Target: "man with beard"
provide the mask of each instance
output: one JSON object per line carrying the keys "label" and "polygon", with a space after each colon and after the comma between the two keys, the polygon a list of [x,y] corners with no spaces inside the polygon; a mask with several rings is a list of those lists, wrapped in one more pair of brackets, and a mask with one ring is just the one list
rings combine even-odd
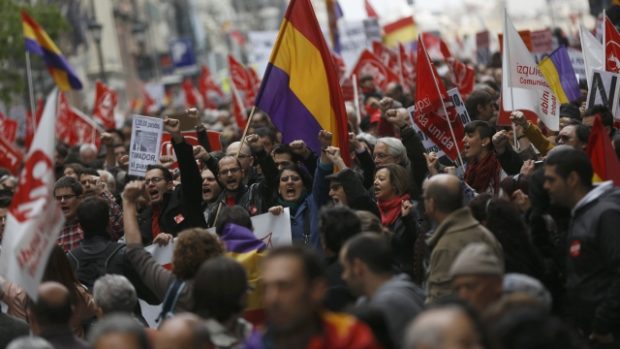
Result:
{"label": "man with beard", "polygon": [[172,174],[166,167],[159,165],[148,166],[144,181],[148,205],[142,212],[140,216],[140,229],[144,243],[148,244],[156,239],[167,241],[183,230],[194,227],[205,227],[201,208],[202,204],[202,181],[198,167],[194,158],[192,146],[186,142],[180,132],[180,123],[178,119],[165,118],[164,123],[165,130],[171,134],[173,147],[178,160],[182,185],[174,187]]}
{"label": "man with beard", "polygon": [[260,182],[249,185],[245,185],[243,181],[245,174],[242,164],[239,158],[227,155],[220,159],[218,163],[217,177],[221,187],[222,191],[216,201],[209,206],[204,214],[209,227],[213,226],[218,212],[222,207],[226,206],[230,207],[236,205],[242,206],[252,216],[266,212],[268,208],[272,206],[275,201],[275,195],[278,183],[277,169],[273,160],[262,147],[260,143],[257,135],[250,135],[246,137],[246,142],[250,147],[254,156],[261,167],[264,177]]}

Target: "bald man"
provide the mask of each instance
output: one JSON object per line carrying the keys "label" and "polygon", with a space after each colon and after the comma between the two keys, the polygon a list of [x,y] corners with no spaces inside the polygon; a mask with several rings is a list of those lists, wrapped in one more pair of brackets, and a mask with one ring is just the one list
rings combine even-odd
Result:
{"label": "bald man", "polygon": [[469,244],[479,242],[487,244],[503,264],[503,254],[501,246],[494,236],[474,218],[468,207],[464,206],[462,189],[460,179],[454,175],[440,174],[432,177],[425,182],[423,188],[425,213],[428,218],[436,223],[436,228],[427,243],[431,251],[429,274],[427,285],[427,303],[431,303],[453,294],[451,282],[450,268],[460,251]]}
{"label": "bald man", "polygon": [[164,322],[157,335],[155,343],[155,349],[174,349],[195,348],[206,349],[212,347],[208,338],[208,332],[203,321],[196,315],[189,313],[184,313],[167,320]]}
{"label": "bald man", "polygon": [[482,349],[481,336],[474,322],[463,309],[456,305],[448,305],[439,308],[427,310],[418,316],[408,329],[405,340],[405,349],[436,349],[459,348],[471,348]]}
{"label": "bald man", "polygon": [[53,345],[55,349],[74,348],[80,349],[85,348],[89,348],[88,343],[73,335],[69,323],[73,310],[70,300],[70,294],[67,288],[58,282],[43,282],[38,289],[38,298],[37,302],[30,302],[29,311],[30,322],[33,333],[45,339]]}

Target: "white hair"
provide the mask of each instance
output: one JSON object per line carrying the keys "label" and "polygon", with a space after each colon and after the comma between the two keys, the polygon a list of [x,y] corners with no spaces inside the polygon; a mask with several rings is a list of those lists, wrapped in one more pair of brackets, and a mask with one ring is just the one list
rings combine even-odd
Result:
{"label": "white hair", "polygon": [[116,181],[114,176],[110,172],[106,170],[98,169],[97,172],[98,173],[101,180],[106,185],[106,189],[112,193],[116,193]]}
{"label": "white hair", "polygon": [[115,313],[113,312],[132,313],[137,302],[137,294],[135,288],[125,276],[112,274],[108,274],[103,276],[102,276],[95,281],[93,288],[93,297],[95,302],[102,310],[104,314]]}
{"label": "white hair", "polygon": [[433,349],[440,349],[442,342],[443,332],[452,320],[455,315],[459,314],[463,314],[463,310],[457,306],[447,306],[439,308],[428,310],[418,315],[416,319],[408,326],[405,334],[404,349],[416,349],[423,347]]}
{"label": "white hair", "polygon": [[89,143],[84,143],[86,144],[82,144],[79,149],[79,153],[81,154],[88,151],[97,152],[97,148],[95,144]]}
{"label": "white hair", "polygon": [[24,336],[16,338],[7,345],[6,349],[55,349],[49,342],[44,339],[40,337],[32,336]]}
{"label": "white hair", "polygon": [[410,164],[409,158],[407,156],[407,151],[401,140],[397,138],[393,137],[383,137],[377,139],[376,144],[382,143],[386,145],[388,149],[388,154],[397,159],[398,164],[408,169]]}

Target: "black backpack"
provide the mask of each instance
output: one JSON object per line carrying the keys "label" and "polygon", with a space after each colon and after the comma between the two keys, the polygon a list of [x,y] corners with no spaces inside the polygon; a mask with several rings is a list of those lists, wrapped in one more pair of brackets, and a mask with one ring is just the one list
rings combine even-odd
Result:
{"label": "black backpack", "polygon": [[110,270],[110,263],[111,261],[125,245],[117,242],[110,241],[107,244],[106,248],[97,254],[88,254],[79,248],[67,253],[68,257],[72,260],[75,265],[75,269],[78,279],[92,292],[95,281],[102,276],[109,273],[122,273],[122,270]]}

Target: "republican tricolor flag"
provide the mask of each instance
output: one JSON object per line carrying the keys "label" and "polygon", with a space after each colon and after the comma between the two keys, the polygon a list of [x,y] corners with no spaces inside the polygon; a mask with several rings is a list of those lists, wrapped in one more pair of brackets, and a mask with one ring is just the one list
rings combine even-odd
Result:
{"label": "republican tricolor flag", "polygon": [[43,57],[49,72],[53,79],[60,89],[64,91],[73,90],[78,90],[82,89],[82,84],[70,65],[59,49],[44,30],[40,27],[38,23],[23,10],[21,14],[24,38],[26,50],[30,53]]}
{"label": "republican tricolor flag", "polygon": [[333,144],[339,147],[342,154],[349,154],[347,119],[342,92],[339,85],[337,70],[317,20],[310,0],[292,0],[289,4],[268,64],[255,105],[268,114],[276,127],[282,132],[283,142],[287,143],[300,138],[316,153],[321,151],[317,133],[323,129],[333,134]]}

